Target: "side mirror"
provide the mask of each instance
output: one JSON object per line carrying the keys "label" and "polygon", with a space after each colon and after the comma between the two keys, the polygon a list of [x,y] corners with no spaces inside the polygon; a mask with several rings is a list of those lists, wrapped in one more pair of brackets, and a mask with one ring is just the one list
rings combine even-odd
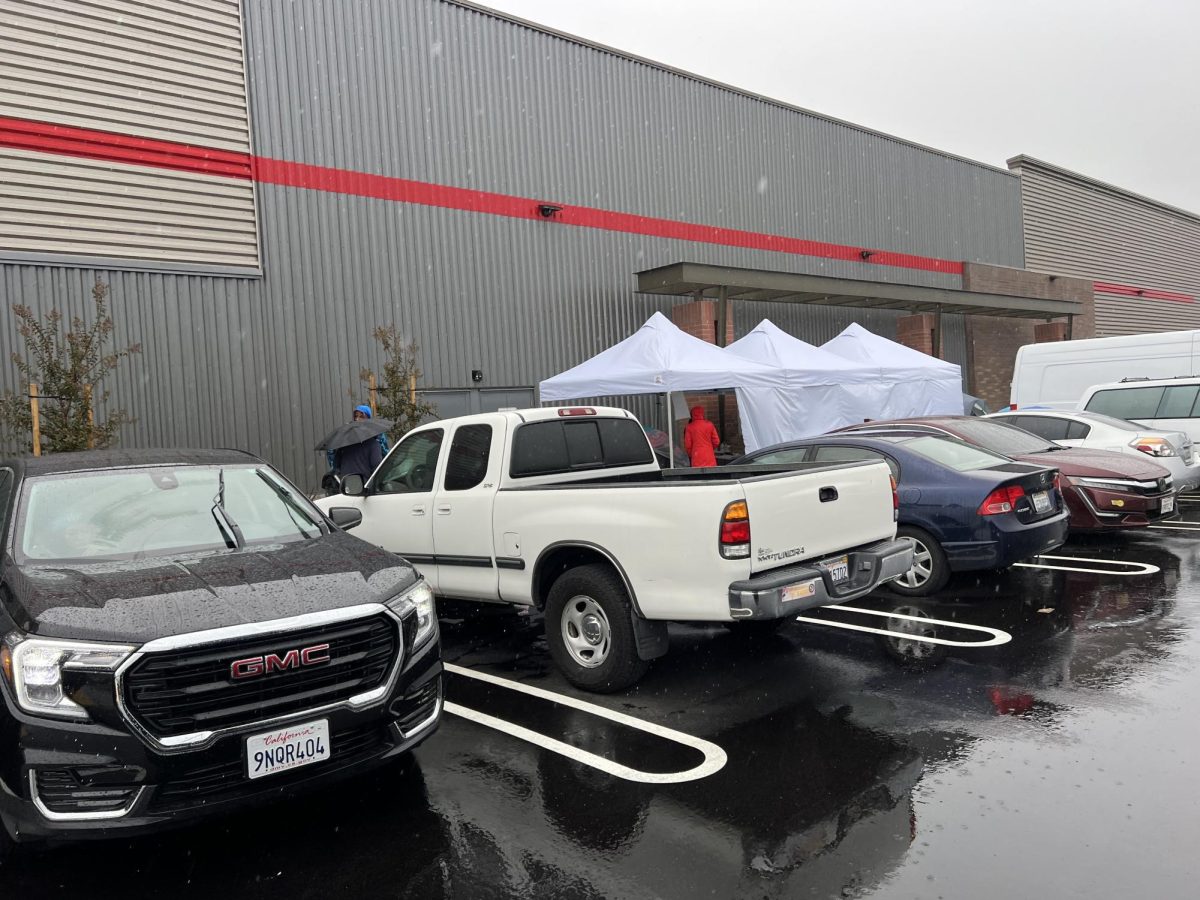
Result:
{"label": "side mirror", "polygon": [[328,514],[331,520],[340,528],[347,531],[361,524],[363,516],[360,510],[355,508],[339,507],[335,507],[330,509]]}
{"label": "side mirror", "polygon": [[346,496],[358,497],[365,495],[365,488],[363,476],[356,474],[350,474],[343,477],[341,485],[341,493]]}

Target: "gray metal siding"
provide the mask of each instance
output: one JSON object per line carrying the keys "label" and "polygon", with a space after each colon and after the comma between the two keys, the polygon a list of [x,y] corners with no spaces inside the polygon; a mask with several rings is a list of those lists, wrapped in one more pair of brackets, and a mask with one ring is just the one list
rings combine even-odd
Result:
{"label": "gray metal siding", "polygon": [[1196,303],[1096,293],[1096,335],[1102,336],[1200,328],[1200,218],[1170,208],[1025,160],[1019,168],[1022,180],[1026,262],[1029,269],[1084,277],[1099,282],[1191,295]]}
{"label": "gray metal siding", "polygon": [[[264,156],[707,224],[1003,265],[1022,264],[1018,181],[1013,176],[770,104],[437,0],[329,3],[264,0],[245,7],[254,145]],[[250,279],[108,271],[120,341],[142,341],[147,351],[124,365],[109,388],[140,420],[123,438],[129,445],[241,446],[264,455],[307,486],[316,485],[320,462],[310,446],[333,424],[346,418],[361,366],[380,364],[370,330],[393,321],[422,346],[423,388],[469,388],[472,368],[485,371],[484,387],[528,387],[622,339],[672,300],[632,294],[635,271],[683,260],[958,287],[957,276],[597,230],[263,184],[258,199],[264,276]],[[93,271],[7,264],[0,275],[0,302],[84,311]],[[734,304],[739,335],[767,316],[803,339],[820,343],[854,320],[892,337],[896,314],[762,304]],[[947,356],[958,363],[964,354],[961,317],[945,317]],[[0,331],[0,354],[12,352],[15,335]],[[631,404],[640,415],[654,411],[652,398]]]}

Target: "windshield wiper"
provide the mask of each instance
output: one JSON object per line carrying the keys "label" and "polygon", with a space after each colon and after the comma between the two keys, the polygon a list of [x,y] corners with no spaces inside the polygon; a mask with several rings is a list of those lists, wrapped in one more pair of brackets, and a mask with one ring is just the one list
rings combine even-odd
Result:
{"label": "windshield wiper", "polygon": [[211,512],[218,525],[227,544],[232,549],[243,549],[245,545],[245,539],[239,526],[224,507],[225,487],[224,471],[222,467],[219,471],[219,489],[212,508]]}
{"label": "windshield wiper", "polygon": [[325,526],[318,522],[313,522],[295,499],[292,493],[282,486],[276,483],[260,469],[255,469],[255,474],[274,491],[283,502],[284,507],[297,530],[305,539],[313,539],[315,536],[306,531],[302,522],[297,519],[298,512],[306,522],[316,528],[320,534],[326,533]]}

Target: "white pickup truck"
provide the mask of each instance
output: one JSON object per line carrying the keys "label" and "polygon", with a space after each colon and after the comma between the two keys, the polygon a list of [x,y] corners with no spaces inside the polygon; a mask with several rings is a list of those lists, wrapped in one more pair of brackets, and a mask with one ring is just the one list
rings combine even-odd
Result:
{"label": "white pickup truck", "polygon": [[807,608],[856,598],[910,569],[912,543],[895,537],[895,484],[883,462],[661,470],[635,416],[616,408],[576,407],[507,411],[435,421],[407,433],[367,481],[348,475],[339,494],[317,502],[331,517],[364,539],[411,560],[439,597],[520,604],[544,610],[548,643],[555,662],[573,684],[594,691],[618,691],[639,680],[651,660],[667,652],[667,621],[725,622],[738,629],[769,628]]}

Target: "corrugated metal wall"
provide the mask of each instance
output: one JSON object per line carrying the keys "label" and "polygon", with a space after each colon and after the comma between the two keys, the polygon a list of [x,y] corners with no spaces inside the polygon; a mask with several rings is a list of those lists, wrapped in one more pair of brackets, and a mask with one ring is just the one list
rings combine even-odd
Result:
{"label": "corrugated metal wall", "polygon": [[[133,0],[0,0],[0,116],[18,121],[5,129],[12,145],[0,149],[0,252],[9,258],[122,259],[148,266],[177,264],[254,270],[258,256],[239,0],[175,0],[166,4]],[[162,151],[162,141],[226,152],[225,177],[144,165]],[[151,139],[134,144],[112,135]]]}
{"label": "corrugated metal wall", "polygon": [[1200,217],[1025,157],[1017,157],[1009,165],[1022,176],[1026,264],[1029,269],[1077,276],[1155,293],[1190,295],[1192,301],[1100,292],[1096,293],[1096,336],[1104,336],[1200,328]]}
{"label": "corrugated metal wall", "polygon": [[[713,225],[1010,266],[1022,265],[1019,185],[1012,175],[756,99],[440,0],[360,0],[349,2],[259,0],[244,9],[255,150],[262,156]],[[633,295],[633,272],[682,260],[957,287],[957,276],[734,248],[262,184],[257,188],[264,277],[253,279],[109,271],[119,341],[141,340],[146,352],[123,367],[111,386],[116,400],[140,417],[125,443],[242,446],[265,455],[308,486],[317,483],[318,457],[309,447],[346,414],[361,365],[379,365],[370,330],[392,321],[421,344],[425,388],[469,388],[471,369],[483,369],[486,387],[530,386],[622,339],[672,300]],[[82,311],[94,273],[90,270],[8,265],[0,278],[0,302]],[[806,340],[820,343],[854,320],[891,336],[895,315],[756,303],[734,306],[739,335],[765,317]],[[960,319],[946,317],[947,356],[960,363],[965,355]],[[0,352],[7,358],[15,338],[0,330]]]}

